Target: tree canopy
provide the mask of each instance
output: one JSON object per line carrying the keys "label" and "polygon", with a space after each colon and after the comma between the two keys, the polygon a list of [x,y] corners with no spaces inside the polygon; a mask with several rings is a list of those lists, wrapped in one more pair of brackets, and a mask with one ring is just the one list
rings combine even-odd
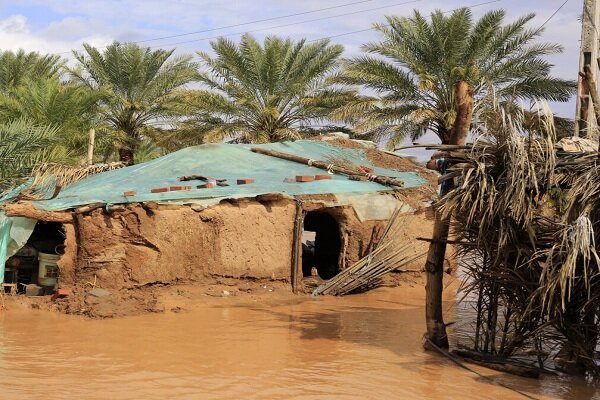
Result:
{"label": "tree canopy", "polygon": [[22,85],[28,79],[34,80],[52,77],[58,77],[62,68],[63,62],[58,55],[46,54],[41,54],[37,52],[26,52],[22,49],[16,52],[10,51],[0,51],[0,93],[6,93]]}
{"label": "tree canopy", "polygon": [[444,143],[456,119],[454,87],[458,81],[466,81],[474,91],[476,112],[482,98],[493,94],[501,99],[524,100],[542,99],[556,101],[566,101],[574,94],[575,82],[553,77],[547,56],[561,52],[562,48],[558,44],[537,42],[543,30],[526,27],[535,14],[525,15],[510,23],[504,24],[505,10],[488,11],[479,20],[474,20],[470,10],[465,7],[448,15],[439,10],[433,12],[429,20],[416,9],[411,17],[388,16],[386,24],[375,24],[375,28],[382,36],[381,41],[362,45],[365,54],[343,62],[343,71],[334,78],[336,83],[360,86],[372,94],[358,98],[336,111],[335,117],[356,123],[356,130],[396,143],[408,136],[415,138],[432,129]]}
{"label": "tree canopy", "polygon": [[190,55],[174,56],[174,50],[155,50],[132,43],[123,44],[115,42],[101,51],[88,44],[84,45],[85,53],[73,52],[79,66],[69,69],[72,79],[91,90],[100,94],[99,112],[106,124],[112,128],[121,161],[131,165],[134,161],[134,152],[141,141],[149,135],[157,134],[182,114],[182,107],[185,97],[184,87],[197,79],[197,68]]}
{"label": "tree canopy", "polygon": [[20,183],[29,176],[34,167],[40,164],[50,162],[69,163],[70,155],[57,138],[56,129],[48,126],[38,125],[31,121],[24,119],[21,119],[6,123],[0,123],[0,193]]}
{"label": "tree canopy", "polygon": [[188,126],[208,141],[217,141],[226,138],[238,138],[251,142],[267,142],[298,138],[304,130],[319,130],[314,125],[326,121],[329,113],[351,95],[351,91],[336,89],[326,79],[337,67],[337,62],[343,50],[342,45],[331,45],[327,39],[310,43],[305,40],[295,41],[272,36],[266,38],[262,45],[246,33],[238,44],[223,37],[211,43],[215,57],[203,52],[198,53],[203,62],[200,80],[208,90],[197,91],[191,100],[191,118]]}

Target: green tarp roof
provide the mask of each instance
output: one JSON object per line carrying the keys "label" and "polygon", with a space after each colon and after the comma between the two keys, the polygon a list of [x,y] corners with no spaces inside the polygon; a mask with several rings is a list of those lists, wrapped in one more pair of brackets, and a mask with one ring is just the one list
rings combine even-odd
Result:
{"label": "green tarp roof", "polygon": [[[278,193],[290,196],[308,194],[337,194],[339,202],[353,204],[359,216],[375,219],[399,206],[393,197],[385,198],[381,196],[372,197],[367,194],[387,190],[391,188],[369,181],[351,181],[345,175],[333,174],[332,179],[302,183],[286,182],[298,175],[313,175],[326,173],[322,169],[251,152],[252,145],[208,144],[184,149],[145,163],[94,175],[69,186],[61,191],[55,199],[34,201],[35,208],[46,210],[60,210],[95,203],[116,204],[120,203],[154,201],[192,201],[204,202],[226,198],[254,197],[261,194]],[[375,174],[394,177],[405,182],[405,189],[426,184],[425,179],[415,172],[404,172],[374,167],[362,149],[346,149],[325,142],[297,141],[259,145],[257,146],[322,161],[343,159],[358,165],[363,165],[373,168]],[[0,283],[4,279],[4,261],[26,242],[37,221],[25,218],[6,217],[0,208]],[[230,186],[205,189],[194,188],[203,181],[180,182],[178,177],[184,175],[196,175],[209,176],[216,179],[226,179]],[[164,193],[151,193],[151,188],[182,185],[193,185],[194,189],[187,191],[171,191]],[[0,197],[0,206],[31,185],[31,180]],[[255,183],[237,186],[236,181],[242,178],[254,179]],[[35,192],[51,194],[55,190],[51,184]],[[126,191],[136,191],[136,196],[126,197],[122,194]]]}
{"label": "green tarp roof", "polygon": [[[145,163],[94,175],[67,187],[55,199],[35,201],[35,208],[46,210],[60,210],[95,203],[117,204],[121,203],[197,199],[254,197],[261,194],[278,193],[289,195],[365,192],[383,191],[391,188],[369,181],[351,181],[347,176],[335,174],[328,180],[301,183],[285,182],[285,178],[292,179],[297,175],[313,175],[327,173],[322,169],[252,152],[251,147],[260,147],[323,161],[342,159],[361,165],[372,167],[375,174],[395,177],[405,182],[405,188],[423,186],[427,181],[415,172],[405,172],[373,167],[363,149],[347,149],[326,142],[306,141],[296,141],[258,145],[207,144],[184,149]],[[205,189],[196,188],[202,181],[181,182],[178,177],[185,175],[199,175],[226,180],[230,186]],[[191,185],[194,189],[185,191],[171,191],[163,193],[151,193],[151,189],[178,185]],[[255,183],[237,186],[236,181],[242,178],[254,179]],[[136,191],[136,196],[124,197],[126,191]]]}

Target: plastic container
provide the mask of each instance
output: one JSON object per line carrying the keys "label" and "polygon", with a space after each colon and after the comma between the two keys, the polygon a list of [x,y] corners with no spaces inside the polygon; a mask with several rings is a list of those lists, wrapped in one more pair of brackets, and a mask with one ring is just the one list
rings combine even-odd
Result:
{"label": "plastic container", "polygon": [[40,252],[38,255],[39,266],[38,279],[38,284],[42,286],[52,286],[56,285],[58,276],[59,270],[57,263],[61,256],[59,255],[43,253]]}

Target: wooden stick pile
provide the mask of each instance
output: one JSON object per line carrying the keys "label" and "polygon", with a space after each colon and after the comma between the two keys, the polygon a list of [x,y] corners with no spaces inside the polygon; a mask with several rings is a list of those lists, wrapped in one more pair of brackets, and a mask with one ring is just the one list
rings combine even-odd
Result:
{"label": "wooden stick pile", "polygon": [[378,244],[370,254],[314,290],[313,296],[321,294],[343,295],[376,282],[384,275],[424,256],[425,252],[417,252],[413,240],[403,233],[403,229],[409,223],[405,217],[400,217],[400,210],[396,209],[392,215]]}

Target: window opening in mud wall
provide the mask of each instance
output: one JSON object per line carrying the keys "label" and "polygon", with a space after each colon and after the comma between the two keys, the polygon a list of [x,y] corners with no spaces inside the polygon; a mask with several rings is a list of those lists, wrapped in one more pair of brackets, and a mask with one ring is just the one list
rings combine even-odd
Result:
{"label": "window opening in mud wall", "polygon": [[27,285],[36,284],[40,287],[39,294],[43,294],[45,288],[48,293],[52,292],[59,278],[59,271],[57,263],[64,252],[65,234],[62,224],[53,222],[38,221],[27,243],[6,261],[6,266],[4,284],[4,290],[14,292],[24,292]]}
{"label": "window opening in mud wall", "polygon": [[330,279],[339,273],[339,261],[341,246],[340,227],[336,220],[330,215],[324,212],[309,212],[304,219],[304,228],[302,236],[302,266],[303,276],[307,277],[312,275],[316,272],[321,279]]}

